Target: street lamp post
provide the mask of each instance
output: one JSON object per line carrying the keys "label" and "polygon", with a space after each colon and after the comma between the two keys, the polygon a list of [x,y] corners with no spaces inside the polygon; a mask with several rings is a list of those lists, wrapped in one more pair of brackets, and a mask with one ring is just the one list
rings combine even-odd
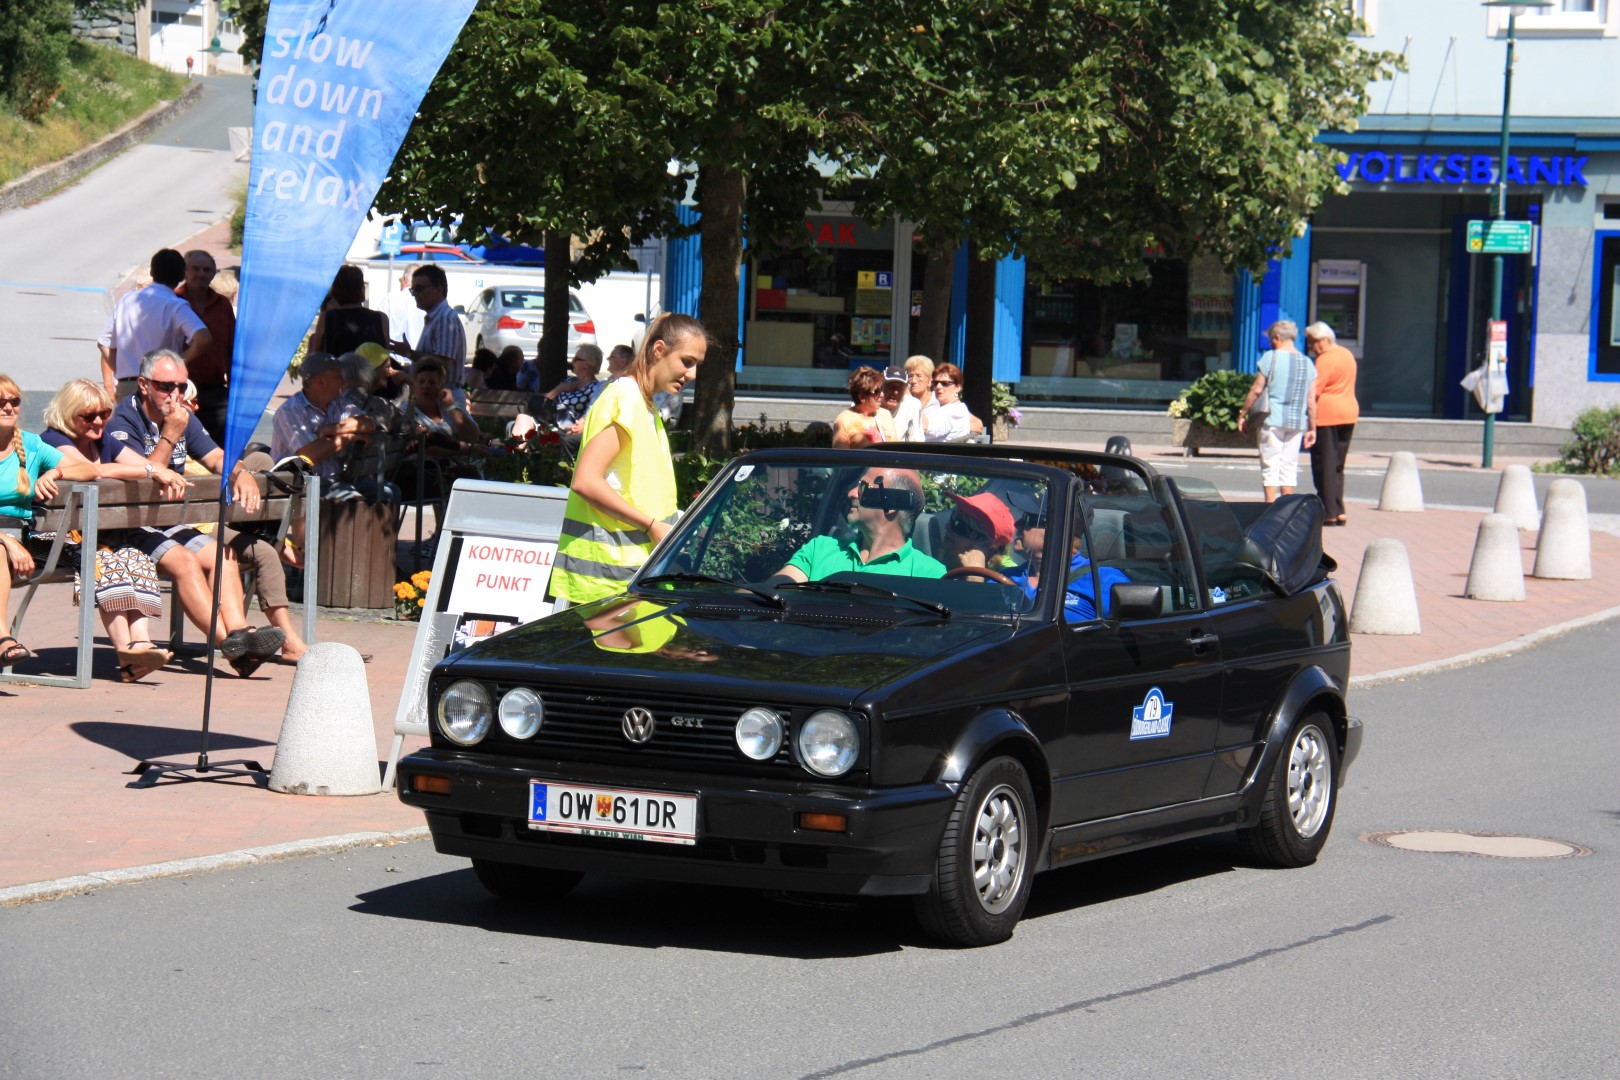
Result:
{"label": "street lamp post", "polygon": [[[1506,220],[1508,156],[1509,152],[1513,63],[1516,43],[1516,19],[1520,9],[1552,7],[1551,0],[1487,0],[1482,6],[1508,9],[1507,42],[1499,156],[1496,180],[1496,196],[1493,221]],[[1493,466],[1495,413],[1491,411],[1493,368],[1488,347],[1484,369],[1486,411],[1485,415],[1482,454],[1482,469]],[[1501,321],[1502,315],[1505,265],[1503,255],[1499,253],[1492,256],[1492,322]]]}

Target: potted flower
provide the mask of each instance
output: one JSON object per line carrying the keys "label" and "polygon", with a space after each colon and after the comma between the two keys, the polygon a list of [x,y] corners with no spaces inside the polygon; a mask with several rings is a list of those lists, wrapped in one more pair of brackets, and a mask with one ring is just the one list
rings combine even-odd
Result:
{"label": "potted flower", "polygon": [[1167,410],[1173,421],[1173,443],[1196,454],[1200,448],[1246,448],[1255,445],[1253,433],[1240,433],[1237,429],[1249,388],[1254,380],[1253,374],[1232,370],[1221,370],[1205,374],[1181,392]]}
{"label": "potted flower", "polygon": [[992,411],[992,442],[1006,441],[1010,435],[1010,428],[1020,425],[1022,417],[1021,412],[1017,407],[1018,402],[1009,385],[1004,382],[992,382]]}
{"label": "potted flower", "polygon": [[423,570],[414,574],[408,579],[397,582],[394,587],[396,618],[405,621],[419,621],[425,604],[431,581],[431,571]]}

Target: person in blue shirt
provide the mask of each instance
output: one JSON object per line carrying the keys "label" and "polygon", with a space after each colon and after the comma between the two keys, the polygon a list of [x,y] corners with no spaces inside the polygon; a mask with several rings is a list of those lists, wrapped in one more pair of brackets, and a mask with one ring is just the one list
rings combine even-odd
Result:
{"label": "person in blue shirt", "polygon": [[[1072,543],[1063,602],[1065,622],[1091,621],[1098,618],[1094,577],[1091,571],[1091,562],[1082,551],[1084,536],[1077,531]],[[1009,574],[1010,579],[1032,599],[1036,596],[1045,553],[1046,519],[1038,514],[1027,514],[1019,521],[1019,539],[1022,550],[1028,560],[1022,573]],[[1104,618],[1111,612],[1113,584],[1130,584],[1128,576],[1114,567],[1100,566],[1098,570],[1103,596],[1102,610]]]}

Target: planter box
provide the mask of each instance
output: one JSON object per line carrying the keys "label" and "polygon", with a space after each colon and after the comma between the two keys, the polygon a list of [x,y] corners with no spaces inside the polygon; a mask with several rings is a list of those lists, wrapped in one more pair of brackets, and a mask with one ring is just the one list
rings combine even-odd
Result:
{"label": "planter box", "polygon": [[1178,418],[1172,420],[1172,444],[1184,448],[1189,456],[1196,456],[1201,449],[1226,449],[1251,450],[1257,447],[1258,438],[1254,432],[1243,433],[1218,429],[1199,421]]}

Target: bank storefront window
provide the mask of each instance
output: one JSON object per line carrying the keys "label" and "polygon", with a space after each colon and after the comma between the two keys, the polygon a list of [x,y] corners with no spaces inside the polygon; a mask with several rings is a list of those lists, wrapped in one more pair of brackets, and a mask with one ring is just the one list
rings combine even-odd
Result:
{"label": "bank storefront window", "polygon": [[911,274],[895,275],[894,228],[873,229],[856,218],[836,215],[807,215],[803,224],[813,252],[758,256],[746,265],[746,322],[740,387],[843,390],[851,368],[863,365],[884,368],[896,362],[896,347],[910,336],[904,333],[898,341],[895,328],[896,290],[905,288]]}
{"label": "bank storefront window", "polygon": [[1023,375],[1016,390],[1020,398],[1147,406],[1172,400],[1180,390],[1205,373],[1232,366],[1233,278],[1214,259],[1146,259],[1146,279],[1130,284],[1103,286],[1083,281],[1042,281],[1037,267],[1032,266],[1025,294]]}

